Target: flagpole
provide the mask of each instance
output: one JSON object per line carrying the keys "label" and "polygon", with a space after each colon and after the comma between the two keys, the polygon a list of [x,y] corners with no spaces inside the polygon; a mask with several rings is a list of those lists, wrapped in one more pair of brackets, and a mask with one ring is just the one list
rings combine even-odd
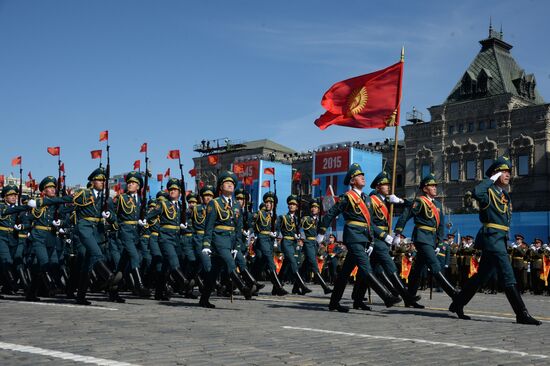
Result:
{"label": "flagpole", "polygon": [[[403,64],[400,70],[400,75],[396,100],[397,107],[397,112],[395,122],[394,149],[392,173],[392,181],[391,194],[395,194],[396,172],[398,153],[398,132],[400,116],[400,103],[402,91],[401,88],[402,84],[403,72]],[[394,205],[390,203],[390,212],[388,220],[388,229],[390,234],[393,233],[392,225],[393,217]],[[404,45],[401,51],[400,62],[404,64]]]}

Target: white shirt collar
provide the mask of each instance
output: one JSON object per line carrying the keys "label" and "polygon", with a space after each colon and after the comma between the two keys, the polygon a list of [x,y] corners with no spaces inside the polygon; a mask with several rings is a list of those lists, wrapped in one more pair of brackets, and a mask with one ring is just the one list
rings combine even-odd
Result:
{"label": "white shirt collar", "polygon": [[363,192],[357,188],[355,187],[352,188],[352,189],[361,196]]}

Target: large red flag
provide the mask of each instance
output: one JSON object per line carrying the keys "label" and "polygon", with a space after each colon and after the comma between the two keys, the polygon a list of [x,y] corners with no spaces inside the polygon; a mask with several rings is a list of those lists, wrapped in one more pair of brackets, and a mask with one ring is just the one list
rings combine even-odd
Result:
{"label": "large red flag", "polygon": [[194,168],[190,170],[189,169],[189,173],[191,177],[195,177],[196,175],[196,169]]}
{"label": "large red flag", "polygon": [[389,126],[397,126],[399,122],[398,115],[401,95],[402,72],[404,63],[401,61],[382,70],[335,83],[324,95],[321,104],[328,111],[315,121],[315,125],[323,130],[332,125],[337,125],[358,128],[379,128],[383,129]]}
{"label": "large red flag", "polygon": [[147,143],[143,143],[140,148],[140,153],[145,152],[147,152],[147,147],[148,147]]}
{"label": "large red flag", "polygon": [[209,155],[208,158],[208,164],[212,166],[217,165],[219,161],[219,156],[217,155]]}
{"label": "large red flag", "polygon": [[170,170],[170,168],[168,168],[164,174],[164,177],[169,177],[171,173]]}
{"label": "large red flag", "polygon": [[60,154],[60,147],[58,146],[56,147],[47,147],[47,151],[50,155],[55,156],[59,156]]}
{"label": "large red flag", "polygon": [[14,158],[13,158],[11,162],[12,167],[13,166],[20,165],[22,164],[22,156],[18,156]]}
{"label": "large red flag", "polygon": [[133,165],[133,169],[136,170],[140,169],[140,164],[141,166],[140,160],[136,160]]}
{"label": "large red flag", "polygon": [[269,167],[271,168],[264,168],[264,174],[267,175],[274,175],[275,173],[275,168],[273,167]]}
{"label": "large red flag", "polygon": [[170,150],[168,153],[167,158],[170,159],[179,159],[180,157],[180,151],[179,149],[177,150]]}
{"label": "large red flag", "polygon": [[102,157],[102,150],[94,150],[90,152],[91,154],[91,158],[93,159],[97,159]]}
{"label": "large red flag", "polygon": [[108,130],[107,130],[100,132],[99,139],[100,143],[101,141],[105,141],[108,140],[109,136],[108,138],[109,133],[108,135]]}
{"label": "large red flag", "polygon": [[159,174],[157,174],[157,180],[158,182],[162,182],[163,178],[163,174],[161,173]]}

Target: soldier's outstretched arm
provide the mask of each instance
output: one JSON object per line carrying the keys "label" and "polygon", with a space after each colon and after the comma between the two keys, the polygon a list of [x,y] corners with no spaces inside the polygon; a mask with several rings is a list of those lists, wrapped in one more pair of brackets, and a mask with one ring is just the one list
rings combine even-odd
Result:
{"label": "soldier's outstretched arm", "polygon": [[321,224],[318,230],[318,234],[324,235],[327,229],[331,224],[334,219],[343,212],[349,203],[346,195],[342,195],[337,203],[333,206],[331,208],[328,212],[322,219]]}
{"label": "soldier's outstretched arm", "polygon": [[397,234],[399,234],[403,231],[406,224],[414,215],[417,211],[419,206],[420,206],[416,199],[411,201],[406,200],[405,203],[405,207],[400,217],[395,226],[395,230],[393,231]]}

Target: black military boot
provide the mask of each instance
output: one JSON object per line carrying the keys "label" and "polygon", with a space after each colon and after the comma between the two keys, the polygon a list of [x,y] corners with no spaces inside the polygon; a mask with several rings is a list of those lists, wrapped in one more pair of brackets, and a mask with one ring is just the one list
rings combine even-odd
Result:
{"label": "black military boot", "polygon": [[168,301],[171,299],[168,295],[166,283],[166,277],[167,275],[165,271],[160,271],[162,272],[155,272],[155,290],[154,299],[160,301]]}
{"label": "black military boot", "polygon": [[422,297],[418,296],[412,296],[407,290],[402,280],[397,272],[393,272],[389,277],[386,276],[392,285],[395,291],[400,295],[403,300],[406,308],[407,307],[422,309],[426,307],[422,305],[417,302]]}
{"label": "black military boot", "polygon": [[86,293],[88,288],[89,282],[89,272],[84,272],[80,274],[77,292],[76,299],[76,304],[83,305],[91,305],[91,302],[86,299]]}
{"label": "black military boot", "polygon": [[275,271],[267,270],[267,273],[269,278],[273,285],[272,294],[274,296],[284,296],[288,294],[288,293],[283,287]]}
{"label": "black military boot", "polygon": [[432,273],[433,278],[436,280],[439,285],[448,296],[452,299],[458,294],[458,292],[451,284],[447,279],[442,272],[438,272],[436,273]]}
{"label": "black military boot", "polygon": [[252,289],[246,285],[236,270],[233,270],[230,274],[231,281],[232,281],[234,285],[238,288],[241,293],[247,300],[251,299],[252,295]]}
{"label": "black military boot", "polygon": [[358,274],[352,291],[351,297],[353,301],[353,309],[371,311],[371,307],[367,305],[364,301],[365,295],[367,291],[368,286],[366,280],[362,275]]}
{"label": "black military boot", "polygon": [[305,295],[306,294],[312,292],[305,284],[298,271],[297,273],[296,271],[292,293],[295,294]]}
{"label": "black military boot", "polygon": [[319,272],[315,272],[314,275],[317,280],[323,289],[325,295],[328,294],[332,293],[333,290],[328,286]]}
{"label": "black military boot", "polygon": [[4,294],[13,295],[17,290],[17,282],[16,284],[15,278],[11,270],[5,265],[3,269],[2,274],[4,286],[2,287],[2,291]]}
{"label": "black military boot", "polygon": [[383,285],[390,291],[392,295],[397,297],[401,295],[400,294],[394,286],[392,282],[388,277],[384,271],[381,272],[377,273],[376,274],[376,275]]}
{"label": "black military boot", "polygon": [[111,288],[108,292],[109,294],[109,300],[112,302],[121,303],[125,303],[126,301],[125,299],[120,296],[118,289]]}
{"label": "black military boot", "polygon": [[25,301],[34,301],[32,302],[40,301],[40,298],[37,297],[38,287],[38,285],[41,280],[42,273],[33,273],[31,276],[31,281],[25,292]]}
{"label": "black military boot", "polygon": [[148,288],[144,287],[139,270],[139,268],[135,268],[131,270],[131,275],[133,279],[134,285],[134,291],[137,296],[145,298],[149,298],[151,296],[151,292]]}
{"label": "black military boot", "polygon": [[101,286],[104,288],[109,289],[117,285],[121,281],[123,276],[121,272],[112,273],[103,261],[99,261],[94,264],[93,269],[101,281]]}
{"label": "black military boot", "polygon": [[199,274],[198,273],[195,277],[195,282],[197,285],[199,292],[202,293],[204,288],[204,282],[201,278]]}
{"label": "black military boot", "polygon": [[511,286],[505,287],[505,292],[506,296],[512,307],[516,315],[516,321],[518,324],[535,325],[540,325],[543,323],[538,320],[532,317],[528,312],[517,287],[513,285]]}
{"label": "black military boot", "polygon": [[265,287],[265,285],[258,283],[249,271],[248,269],[245,269],[241,271],[242,276],[247,285],[251,290],[252,294],[255,296],[257,295],[259,290]]}
{"label": "black military boot", "polygon": [[208,274],[206,278],[199,302],[199,306],[206,308],[215,308],[215,305],[211,304],[209,300],[211,293],[214,289],[216,283],[216,279],[211,276],[211,274]]}
{"label": "black military boot", "polygon": [[458,318],[465,320],[470,320],[472,317],[465,315],[463,309],[469,302],[477,292],[480,285],[479,278],[477,274],[476,274],[465,283],[462,289],[455,297],[449,307],[449,311],[457,314]]}
{"label": "black military boot", "polygon": [[191,281],[187,279],[181,270],[181,269],[177,268],[171,271],[171,275],[174,280],[178,286],[179,290],[184,292],[193,287],[194,283],[195,282],[191,280]]}
{"label": "black military boot", "polygon": [[331,297],[329,305],[329,311],[333,311],[335,310],[339,312],[345,313],[349,312],[349,308],[341,305],[339,303],[343,295],[347,283],[348,277],[345,278],[339,274],[336,279],[334,288]]}
{"label": "black military boot", "polygon": [[17,269],[17,274],[19,278],[20,286],[21,287],[25,290],[29,287],[30,283],[29,278],[28,280],[26,272],[24,269],[22,265],[20,265]]}
{"label": "black military boot", "polygon": [[382,284],[378,279],[373,273],[367,273],[366,280],[367,278],[367,282],[374,292],[375,291],[382,299],[386,307],[390,307],[400,302],[401,300],[399,297],[393,296],[389,290],[385,287]]}

